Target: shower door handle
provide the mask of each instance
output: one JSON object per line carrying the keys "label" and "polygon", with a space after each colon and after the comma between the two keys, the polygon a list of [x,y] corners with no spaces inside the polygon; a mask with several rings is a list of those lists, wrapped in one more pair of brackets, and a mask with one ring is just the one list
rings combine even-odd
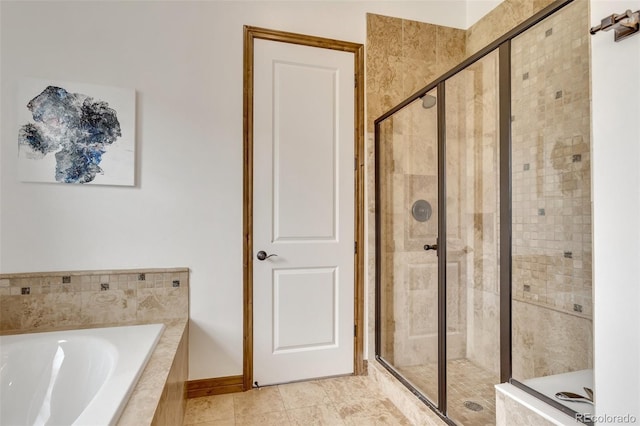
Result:
{"label": "shower door handle", "polygon": [[428,245],[424,245],[424,249],[425,251],[432,250],[436,250],[437,252],[438,245],[436,244],[431,245],[427,244]]}

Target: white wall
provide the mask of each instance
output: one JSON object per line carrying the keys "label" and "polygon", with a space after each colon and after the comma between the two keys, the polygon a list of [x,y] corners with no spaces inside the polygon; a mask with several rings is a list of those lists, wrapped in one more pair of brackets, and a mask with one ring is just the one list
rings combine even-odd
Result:
{"label": "white wall", "polygon": [[[633,415],[640,421],[640,174],[640,34],[619,43],[613,42],[613,31],[599,33],[591,37],[592,48],[593,204],[594,284],[595,288],[594,309],[596,415]],[[591,25],[596,26],[604,17],[630,9],[634,11],[640,9],[640,1],[617,1],[591,0]]]}
{"label": "white wall", "polygon": [[[468,24],[462,4],[443,2],[238,2],[192,3],[142,2],[118,3],[0,2],[0,273],[52,270],[185,266],[192,268],[191,379],[240,374],[242,362],[241,180],[242,176],[242,25],[247,24],[360,42],[365,40],[365,11],[465,28]],[[640,121],[640,34],[620,43],[614,43],[611,31],[593,36],[593,192],[594,206],[595,358],[599,414],[635,413],[640,419],[640,313],[640,139],[637,132]],[[134,188],[85,187],[19,183],[16,178],[16,83],[23,75],[134,88],[138,94],[138,186]],[[640,1],[591,1],[592,25],[610,13],[640,9]]]}
{"label": "white wall", "polygon": [[[465,2],[440,1],[420,2],[324,2],[310,1],[288,2],[55,2],[1,2],[0,223],[0,273],[14,272],[185,266],[191,268],[190,379],[242,374],[242,37],[244,24],[365,43],[366,32],[365,12],[379,13],[465,28]],[[137,91],[137,186],[132,188],[22,183],[17,180],[16,160],[17,156],[16,86],[22,76],[133,88]]]}
{"label": "white wall", "polygon": [[466,6],[466,28],[469,28],[471,26],[504,1],[505,0],[468,0]]}

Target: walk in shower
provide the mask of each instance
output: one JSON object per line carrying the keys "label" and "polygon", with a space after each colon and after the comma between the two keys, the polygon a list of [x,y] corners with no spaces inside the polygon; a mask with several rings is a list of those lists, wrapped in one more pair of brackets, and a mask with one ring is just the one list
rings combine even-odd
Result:
{"label": "walk in shower", "polygon": [[555,3],[394,107],[375,121],[376,249],[376,357],[387,369],[450,423],[469,425],[495,424],[495,384],[509,381],[568,413],[593,411],[593,405],[556,399],[555,392],[585,393],[593,388],[592,352],[591,244],[588,1],[564,1]]}

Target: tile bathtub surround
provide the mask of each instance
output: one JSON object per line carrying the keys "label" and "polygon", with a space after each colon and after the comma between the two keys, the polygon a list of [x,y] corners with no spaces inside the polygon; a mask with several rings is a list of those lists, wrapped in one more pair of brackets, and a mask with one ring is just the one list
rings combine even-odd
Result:
{"label": "tile bathtub surround", "polygon": [[159,322],[172,319],[188,318],[189,268],[171,268],[167,269],[89,271],[0,274],[0,333],[7,334],[11,333],[69,328],[83,328],[105,325]]}
{"label": "tile bathtub surround", "polygon": [[184,416],[186,404],[186,383],[188,376],[188,319],[165,320],[165,329],[156,347],[140,377],[118,421],[116,426],[172,426],[181,425]]}
{"label": "tile bathtub surround", "polygon": [[122,426],[141,426],[145,425],[172,426],[181,424],[186,404],[185,385],[188,373],[187,338],[189,272],[187,268],[159,269],[7,274],[0,275],[0,334],[9,334],[60,329],[101,327],[145,323],[164,323],[166,328],[131,394],[117,425]]}

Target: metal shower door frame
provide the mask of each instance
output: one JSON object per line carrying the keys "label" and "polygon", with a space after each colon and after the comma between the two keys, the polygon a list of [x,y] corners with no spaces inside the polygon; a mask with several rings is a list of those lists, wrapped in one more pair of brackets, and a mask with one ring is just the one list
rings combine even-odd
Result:
{"label": "metal shower door frame", "polygon": [[[446,156],[446,81],[494,51],[498,50],[499,90],[499,176],[500,223],[510,225],[500,227],[500,271],[499,275],[500,301],[500,383],[509,382],[571,416],[576,412],[530,388],[512,377],[512,233],[511,128],[511,40],[573,2],[575,0],[558,0],[473,55],[412,95],[374,121],[375,213],[375,247],[376,251],[375,274],[375,357],[386,369],[446,422],[451,425],[456,425],[447,415],[446,326],[446,290],[447,286],[446,267]],[[433,403],[381,357],[381,237],[380,163],[381,123],[423,96],[433,89],[437,89],[438,205],[438,384],[438,404]]]}

